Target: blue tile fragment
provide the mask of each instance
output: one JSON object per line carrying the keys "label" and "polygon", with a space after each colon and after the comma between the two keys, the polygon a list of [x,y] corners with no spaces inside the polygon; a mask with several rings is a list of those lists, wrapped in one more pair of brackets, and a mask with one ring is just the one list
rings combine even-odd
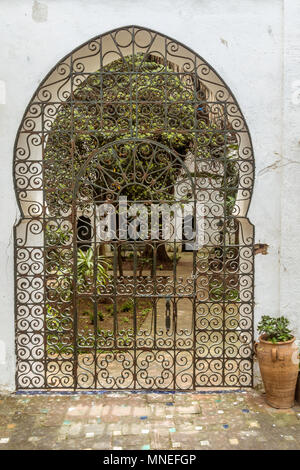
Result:
{"label": "blue tile fragment", "polygon": [[228,424],[224,424],[223,427],[224,429],[228,429],[229,427],[229,425]]}
{"label": "blue tile fragment", "polygon": [[143,420],[147,419],[149,417],[145,416],[141,416],[140,419]]}
{"label": "blue tile fragment", "polygon": [[166,402],[166,405],[169,406],[173,406],[174,405],[173,402]]}
{"label": "blue tile fragment", "polygon": [[249,413],[249,409],[242,409],[242,412],[247,413]]}

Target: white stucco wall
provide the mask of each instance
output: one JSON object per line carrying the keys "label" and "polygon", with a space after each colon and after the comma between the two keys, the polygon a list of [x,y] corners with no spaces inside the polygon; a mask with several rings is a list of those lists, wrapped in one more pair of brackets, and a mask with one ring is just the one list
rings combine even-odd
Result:
{"label": "white stucco wall", "polygon": [[25,108],[38,85],[55,63],[77,46],[92,37],[117,27],[132,24],[148,27],[170,36],[188,46],[205,58],[219,73],[234,93],[247,121],[252,136],[256,162],[256,181],[249,216],[256,229],[256,242],[269,244],[269,255],[257,255],[255,262],[255,324],[263,314],[284,314],[290,317],[300,338],[300,193],[300,95],[297,90],[300,86],[300,0],[79,0],[0,0],[0,104],[0,152],[1,163],[0,180],[0,212],[1,216],[0,247],[0,389],[14,390],[14,289],[13,266],[13,224],[19,217],[13,188],[12,165],[14,139]]}

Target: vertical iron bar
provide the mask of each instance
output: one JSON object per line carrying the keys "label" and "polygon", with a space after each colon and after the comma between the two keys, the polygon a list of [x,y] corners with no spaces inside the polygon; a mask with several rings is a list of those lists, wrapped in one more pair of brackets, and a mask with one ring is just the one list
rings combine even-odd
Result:
{"label": "vertical iron bar", "polygon": [[[74,349],[73,366],[73,387],[75,391],[77,389],[78,373],[78,354],[77,347],[78,325],[78,315],[77,306],[78,298],[77,291],[78,287],[77,282],[77,239],[78,235],[77,230],[77,196],[76,194],[72,202],[72,216],[73,238],[73,320],[74,324],[73,329],[73,345]],[[75,177],[76,179],[75,168],[75,160],[74,156],[75,150],[75,144],[74,111],[74,105],[73,72],[73,53],[70,57],[70,74],[71,96],[71,121],[70,125],[71,149],[72,171],[72,192],[74,195]]]}
{"label": "vertical iron bar", "polygon": [[[98,332],[98,291],[97,293],[98,285],[98,261],[97,242],[96,237],[97,239],[97,234],[96,230],[97,230],[96,220],[97,214],[96,205],[94,200],[92,205],[93,209],[93,231],[92,235],[93,239],[93,275],[94,273],[93,280],[93,305],[94,327],[94,388],[96,388],[97,376],[97,354]],[[100,291],[100,284],[99,289]]]}
{"label": "vertical iron bar", "polygon": [[[46,272],[47,258],[46,251],[47,243],[46,236],[47,238],[46,219],[46,208],[45,191],[43,191],[42,214],[43,240],[43,253],[44,267],[42,277],[43,275],[43,304],[44,320],[43,322],[44,336],[43,340],[44,344],[44,382],[46,390],[47,388],[47,370],[48,366],[47,357],[47,341],[48,337],[47,330],[47,291],[46,278],[45,274]],[[41,115],[42,143],[42,181],[45,182],[45,175],[44,152],[44,141],[45,137],[44,130],[44,104],[41,104]]]}

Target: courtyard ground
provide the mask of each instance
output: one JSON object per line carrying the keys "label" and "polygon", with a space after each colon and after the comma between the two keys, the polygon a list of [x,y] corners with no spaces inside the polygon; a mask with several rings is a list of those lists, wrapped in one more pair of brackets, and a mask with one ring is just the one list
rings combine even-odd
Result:
{"label": "courtyard ground", "polygon": [[235,391],[200,393],[145,393],[113,392],[93,394],[43,395],[33,395],[17,394],[0,396],[0,449],[87,449],[124,450],[137,449],[152,450],[159,449],[170,450],[193,449],[300,449],[300,405],[288,410],[277,410],[266,405],[264,395],[254,390],[247,391]]}

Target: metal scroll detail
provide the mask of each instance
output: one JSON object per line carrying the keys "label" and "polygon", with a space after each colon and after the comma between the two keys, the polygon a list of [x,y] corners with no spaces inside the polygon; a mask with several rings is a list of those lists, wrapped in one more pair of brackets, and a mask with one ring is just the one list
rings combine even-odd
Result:
{"label": "metal scroll detail", "polygon": [[[242,114],[231,92],[214,70],[199,56],[179,43],[152,30],[131,26],[118,29],[95,38],[75,50],[56,65],[39,87],[26,110],[16,139],[14,167],[15,188],[22,217],[15,228],[16,341],[17,371],[17,389],[162,390],[195,390],[201,387],[246,387],[252,385],[253,297],[253,227],[246,216],[253,188],[254,162],[250,136]],[[165,204],[178,207],[187,205],[192,209],[184,215],[181,237],[163,238],[161,218],[156,238],[151,231],[151,209]],[[203,237],[201,246],[195,249],[186,227],[193,228],[198,222],[194,206],[201,203]],[[144,236],[136,239],[129,227],[136,227],[137,212],[131,211],[136,203],[149,222],[138,226]],[[101,228],[112,212],[115,218],[113,238]],[[120,218],[126,202],[127,218],[126,234],[122,233]]]}

